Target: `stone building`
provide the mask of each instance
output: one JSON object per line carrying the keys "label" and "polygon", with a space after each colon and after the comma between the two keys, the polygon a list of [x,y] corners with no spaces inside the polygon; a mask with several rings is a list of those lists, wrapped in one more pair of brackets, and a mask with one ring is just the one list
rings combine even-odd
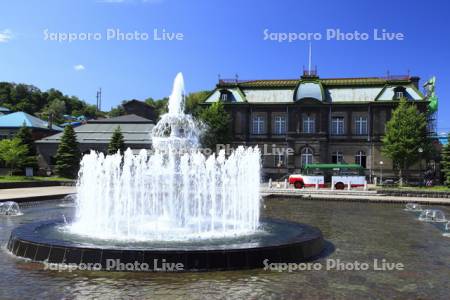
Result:
{"label": "stone building", "polygon": [[[381,155],[381,139],[385,131],[385,124],[390,119],[392,111],[402,97],[417,104],[419,109],[425,113],[429,101],[419,90],[419,77],[410,76],[353,78],[321,78],[314,72],[306,72],[299,79],[277,80],[220,80],[215,89],[205,101],[206,104],[222,100],[232,117],[233,145],[258,145],[269,152],[263,155],[263,171],[267,177],[275,178],[288,173],[299,172],[302,166],[308,163],[358,163],[366,168],[366,174],[370,180],[382,171],[384,176],[394,176],[392,162]],[[411,175],[419,175],[419,165],[412,168]],[[293,154],[287,155],[285,149],[293,149]]]}

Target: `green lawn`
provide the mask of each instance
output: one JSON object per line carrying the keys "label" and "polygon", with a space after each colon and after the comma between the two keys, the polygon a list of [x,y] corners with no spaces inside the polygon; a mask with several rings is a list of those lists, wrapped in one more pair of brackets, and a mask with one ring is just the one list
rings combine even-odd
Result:
{"label": "green lawn", "polygon": [[375,188],[380,190],[387,189],[399,189],[403,190],[422,191],[435,191],[450,192],[450,188],[446,186],[442,186],[422,187],[417,187],[405,186],[401,187],[395,186],[384,186],[386,187],[380,186],[378,186]]}
{"label": "green lawn", "polygon": [[0,176],[0,183],[3,182],[27,182],[46,181],[63,181],[70,180],[70,179],[58,177],[42,177],[36,176],[32,177],[20,176]]}

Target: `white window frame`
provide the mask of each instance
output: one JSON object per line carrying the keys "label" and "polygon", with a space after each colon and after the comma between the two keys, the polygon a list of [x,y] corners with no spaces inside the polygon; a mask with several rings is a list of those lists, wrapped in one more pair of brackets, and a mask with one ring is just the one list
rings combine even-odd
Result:
{"label": "white window frame", "polygon": [[305,116],[303,120],[303,131],[304,133],[308,133],[310,134],[315,133],[315,118],[312,116]]}
{"label": "white window frame", "polygon": [[367,164],[367,157],[365,151],[361,150],[360,150],[358,151],[357,152],[355,156],[355,163],[360,165],[364,167],[367,167],[362,165],[362,158],[365,157],[366,166]]}
{"label": "white window frame", "polygon": [[366,135],[368,132],[368,124],[367,117],[363,116],[360,116],[355,118],[355,123],[356,135]]}
{"label": "white window frame", "polygon": [[287,163],[286,158],[287,160],[287,156],[283,153],[278,153],[273,156],[274,158],[274,166],[278,168],[280,162],[282,163],[280,167],[285,167]]}
{"label": "white window frame", "polygon": [[224,92],[222,92],[220,96],[220,100],[223,101],[227,101],[228,99],[228,93]]}
{"label": "white window frame", "polygon": [[265,134],[265,117],[261,115],[254,115],[252,118],[252,134],[258,135]]}
{"label": "white window frame", "polygon": [[331,127],[332,135],[344,135],[345,133],[345,117],[341,116],[333,116],[332,118],[332,122]]}
{"label": "white window frame", "polygon": [[404,97],[404,92],[402,91],[399,91],[395,92],[395,97],[396,99],[400,99]]}
{"label": "white window frame", "polygon": [[274,126],[275,126],[274,130],[274,134],[277,135],[281,135],[286,134],[286,116],[282,115],[276,115],[274,118]]}
{"label": "white window frame", "polygon": [[301,165],[303,168],[306,164],[310,164],[313,163],[314,159],[313,151],[311,148],[307,147],[306,147],[301,150]]}
{"label": "white window frame", "polygon": [[344,163],[344,157],[343,152],[339,151],[334,151],[332,154],[332,160],[333,162],[333,157],[336,156],[336,161],[332,163],[340,164],[338,163]]}

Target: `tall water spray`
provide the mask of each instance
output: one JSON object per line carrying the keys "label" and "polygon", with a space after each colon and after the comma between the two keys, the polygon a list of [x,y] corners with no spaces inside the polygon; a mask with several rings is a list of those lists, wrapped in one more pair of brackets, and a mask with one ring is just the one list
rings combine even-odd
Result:
{"label": "tall water spray", "polygon": [[158,240],[175,241],[204,238],[213,238],[249,234],[255,231],[259,225],[260,203],[259,187],[260,179],[260,153],[258,148],[246,148],[240,147],[227,157],[223,151],[218,154],[207,157],[199,151],[199,129],[190,115],[184,114],[184,87],[182,74],[180,72],[175,79],[172,93],[169,99],[168,111],[153,129],[152,134],[153,153],[149,154],[147,150],[142,150],[135,156],[129,148],[122,156],[118,154],[105,156],[101,153],[92,152],[82,158],[77,188],[77,208],[75,222],[69,225],[69,230],[78,234],[104,239],[125,240]]}

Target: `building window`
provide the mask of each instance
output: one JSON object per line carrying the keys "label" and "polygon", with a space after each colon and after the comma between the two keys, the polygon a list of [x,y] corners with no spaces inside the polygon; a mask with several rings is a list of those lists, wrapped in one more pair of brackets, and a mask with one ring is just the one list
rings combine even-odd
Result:
{"label": "building window", "polygon": [[285,167],[286,165],[286,156],[283,154],[279,153],[279,154],[274,155],[274,166],[278,168]]}
{"label": "building window", "polygon": [[227,101],[228,99],[228,93],[224,92],[222,92],[220,96],[220,100],[223,101]]}
{"label": "building window", "polygon": [[356,134],[359,135],[363,135],[367,134],[368,129],[367,122],[367,118],[365,117],[359,116],[361,117],[357,117],[355,121],[356,130]]}
{"label": "building window", "polygon": [[344,133],[344,117],[332,117],[332,135],[343,135]]}
{"label": "building window", "polygon": [[264,134],[265,132],[265,118],[261,115],[257,115],[252,117],[252,134]]}
{"label": "building window", "polygon": [[311,148],[307,147],[306,147],[302,149],[301,154],[301,166],[304,167],[305,165],[313,163],[313,152]]}
{"label": "building window", "polygon": [[406,93],[406,89],[404,87],[400,86],[399,86],[394,89],[394,100],[398,100],[405,97]]}
{"label": "building window", "polygon": [[360,165],[365,168],[366,168],[366,161],[367,161],[365,152],[361,150],[357,152],[355,158],[355,163]]}
{"label": "building window", "polygon": [[332,163],[336,164],[343,163],[344,161],[343,157],[343,153],[338,151],[332,153]]}
{"label": "building window", "polygon": [[284,116],[275,116],[275,128],[274,133],[277,135],[281,135],[286,133],[286,117]]}
{"label": "building window", "polygon": [[315,118],[311,116],[305,116],[303,120],[303,132],[306,133],[314,133],[315,131]]}

